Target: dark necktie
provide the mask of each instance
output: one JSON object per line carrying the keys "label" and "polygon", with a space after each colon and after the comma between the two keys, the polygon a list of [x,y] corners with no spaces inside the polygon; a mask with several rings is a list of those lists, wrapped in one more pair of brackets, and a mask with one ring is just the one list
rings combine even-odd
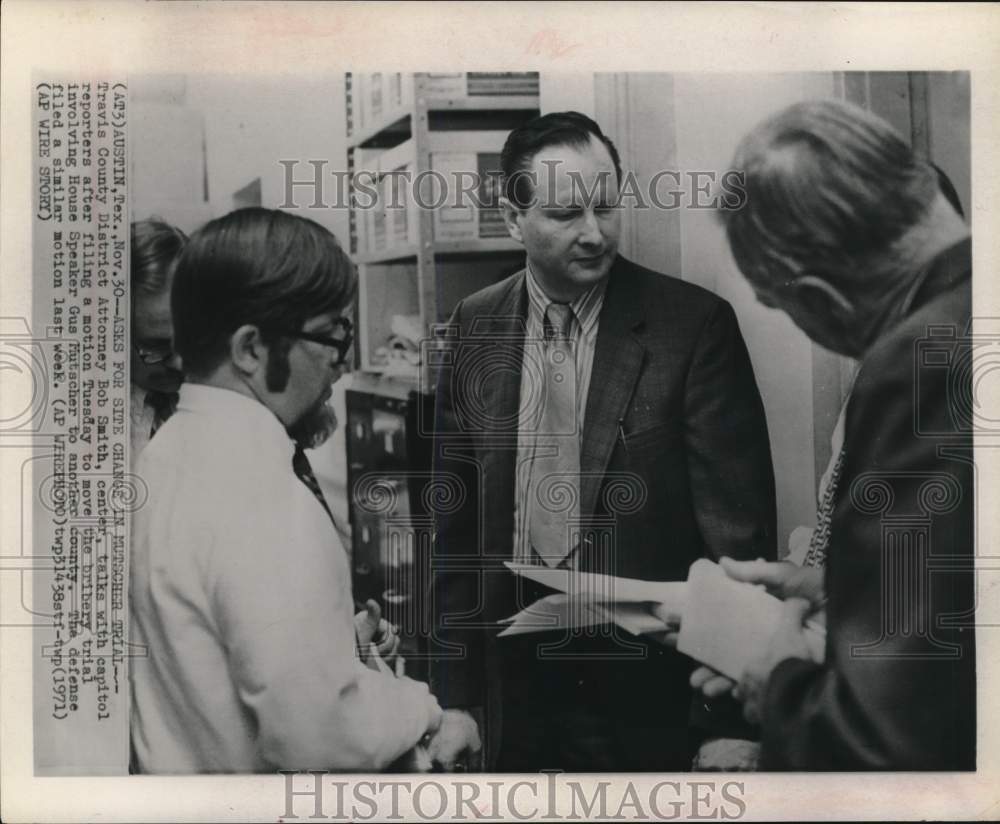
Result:
{"label": "dark necktie", "polygon": [[320,503],[336,528],[336,522],[323,494],[319,484],[313,472],[309,461],[301,445],[296,444],[292,462],[294,471],[297,476],[313,494]]}
{"label": "dark necktie", "polygon": [[173,413],[176,409],[179,397],[178,393],[169,393],[154,391],[148,391],[144,400],[154,412],[150,433],[150,439],[162,425]]}
{"label": "dark necktie", "polygon": [[538,451],[533,462],[528,496],[530,541],[534,550],[547,565],[555,567],[564,562],[574,548],[571,530],[579,515],[579,490],[580,452],[576,389],[576,365],[574,351],[569,335],[573,312],[567,304],[552,303],[547,307],[545,320],[544,393],[543,409],[538,434]]}

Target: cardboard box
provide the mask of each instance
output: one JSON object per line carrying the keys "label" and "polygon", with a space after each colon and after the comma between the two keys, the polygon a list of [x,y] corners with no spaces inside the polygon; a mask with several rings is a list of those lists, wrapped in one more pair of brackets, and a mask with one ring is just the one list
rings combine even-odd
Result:
{"label": "cardboard box", "polygon": [[[435,240],[452,241],[504,238],[508,235],[498,204],[500,162],[500,150],[508,133],[499,131],[431,132],[430,169],[438,174],[425,177],[420,201],[434,206],[434,236]],[[409,140],[389,150],[355,150],[355,173],[371,171],[376,173],[377,182],[365,179],[364,186],[377,189],[377,201],[373,208],[365,208],[360,196],[357,211],[358,252],[377,253],[419,242],[419,218],[414,187],[418,182],[413,141]]]}
{"label": "cardboard box", "polygon": [[403,115],[413,106],[413,75],[399,72],[354,73],[352,80],[352,97],[354,120],[352,133],[357,134],[369,128],[386,124]]}
{"label": "cardboard box", "polygon": [[[500,238],[508,236],[498,203],[500,175],[500,153],[508,132],[485,131],[444,133],[432,147],[430,168],[444,176],[449,186],[448,200],[434,212],[434,240],[449,241]],[[474,191],[469,191],[473,174],[478,184]]]}
{"label": "cardboard box", "polygon": [[376,207],[370,211],[370,223],[371,228],[369,252],[379,252],[418,242],[419,223],[412,191],[412,183],[415,173],[415,158],[412,139],[392,149],[383,151],[377,158],[379,178],[376,186],[378,194]]}
{"label": "cardboard box", "polygon": [[[392,121],[410,110],[414,101],[414,74],[398,72],[352,73],[352,134]],[[431,98],[472,98],[486,96],[537,96],[539,92],[539,74],[535,72],[466,72],[462,73],[428,73],[424,75],[425,94]]]}
{"label": "cardboard box", "polygon": [[425,78],[425,91],[431,97],[521,96],[539,95],[539,74],[535,72],[467,72],[465,73],[428,73]]}
{"label": "cardboard box", "polygon": [[352,206],[349,227],[351,234],[351,252],[363,254],[372,251],[371,239],[372,231],[372,212],[374,207],[376,183],[379,168],[378,157],[385,150],[355,148],[352,172],[354,176],[352,183]]}

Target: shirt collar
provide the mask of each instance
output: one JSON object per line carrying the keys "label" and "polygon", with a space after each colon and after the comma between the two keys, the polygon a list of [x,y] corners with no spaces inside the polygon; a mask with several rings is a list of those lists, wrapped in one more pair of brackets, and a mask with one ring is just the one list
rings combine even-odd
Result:
{"label": "shirt collar", "polygon": [[272,450],[283,459],[290,461],[294,452],[294,445],[284,426],[274,413],[259,401],[232,390],[204,384],[186,382],[181,385],[177,412],[194,412],[198,417],[218,420],[222,432],[236,434],[242,441],[255,450],[266,449]]}
{"label": "shirt collar", "polygon": [[[609,278],[605,277],[571,302],[569,305],[577,322],[586,331],[592,326],[603,300]],[[536,312],[539,318],[545,318],[545,311],[549,304],[553,302],[544,291],[531,270],[530,265],[526,261],[526,283],[530,307]]]}

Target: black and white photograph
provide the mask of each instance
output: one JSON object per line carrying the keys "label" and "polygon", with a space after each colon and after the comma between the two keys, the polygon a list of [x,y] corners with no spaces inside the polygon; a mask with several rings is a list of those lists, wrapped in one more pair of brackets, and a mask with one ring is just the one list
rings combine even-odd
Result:
{"label": "black and white photograph", "polygon": [[[94,38],[77,54],[17,52],[4,81],[4,299],[0,330],[4,535],[0,572],[6,821],[74,821],[74,806],[104,820],[351,820],[991,819],[997,814],[996,636],[995,444],[1000,407],[995,320],[996,80],[996,8],[863,4],[748,4],[510,4],[510,18],[476,4],[15,3],[3,23],[8,55],[32,19]],[[921,50],[938,36],[943,57]]]}

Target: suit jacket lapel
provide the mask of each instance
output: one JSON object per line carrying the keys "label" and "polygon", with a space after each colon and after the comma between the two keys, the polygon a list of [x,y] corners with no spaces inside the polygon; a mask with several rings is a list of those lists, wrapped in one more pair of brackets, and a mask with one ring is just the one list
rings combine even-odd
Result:
{"label": "suit jacket lapel", "polygon": [[520,375],[525,333],[526,297],[523,270],[512,279],[509,286],[494,305],[488,309],[489,314],[482,314],[474,319],[470,335],[473,341],[479,340],[481,347],[477,359],[488,371],[474,379],[483,381],[483,398],[490,425],[484,428],[487,439],[505,435],[516,437],[520,399]]}
{"label": "suit jacket lapel", "polygon": [[[477,341],[474,354],[483,371],[469,376],[471,390],[476,382],[481,388],[481,409],[486,419],[479,431],[484,487],[483,511],[490,535],[486,536],[486,553],[496,552],[504,561],[511,556],[514,528],[516,453],[521,380],[520,375],[525,333],[526,296],[523,272],[511,280],[509,286],[492,306],[485,306],[476,319],[469,335],[470,340]],[[513,582],[504,577],[490,576],[492,589],[502,582],[501,593],[513,595],[506,590]],[[502,596],[499,600],[506,610],[510,598]]]}
{"label": "suit jacket lapel", "polygon": [[619,256],[611,271],[600,316],[589,394],[587,402],[581,458],[581,516],[586,517],[594,514],[598,494],[619,430],[619,422],[624,416],[640,374],[646,349],[635,333],[644,323],[645,314],[642,297],[629,276],[631,271],[629,262]]}

